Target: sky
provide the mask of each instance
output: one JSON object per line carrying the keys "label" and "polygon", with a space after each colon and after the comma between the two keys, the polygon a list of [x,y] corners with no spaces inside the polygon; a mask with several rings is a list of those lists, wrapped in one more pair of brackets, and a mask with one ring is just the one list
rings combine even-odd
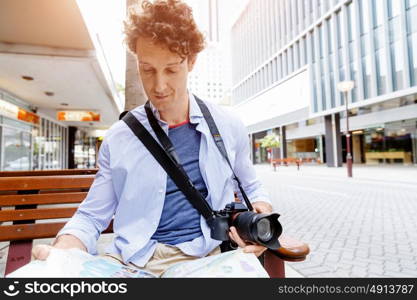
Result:
{"label": "sky", "polygon": [[[123,21],[126,15],[125,6],[125,0],[76,0],[92,37],[97,34],[104,49],[106,58],[115,82],[124,86],[125,82],[125,47],[123,43]],[[223,27],[229,28],[231,24],[236,18],[240,11],[249,0],[220,0],[221,4],[220,21]],[[184,1],[191,4],[196,1]],[[197,0],[201,2],[206,0]],[[226,39],[230,37],[226,35]]]}
{"label": "sky", "polygon": [[115,82],[125,86],[125,48],[123,42],[123,21],[125,18],[125,0],[77,0],[77,2],[91,35],[98,34],[101,43],[104,49],[105,56],[113,76]]}

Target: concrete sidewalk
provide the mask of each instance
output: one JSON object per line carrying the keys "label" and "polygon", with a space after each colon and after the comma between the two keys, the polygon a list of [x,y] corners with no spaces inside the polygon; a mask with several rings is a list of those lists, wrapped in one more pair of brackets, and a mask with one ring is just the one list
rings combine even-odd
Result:
{"label": "concrete sidewalk", "polygon": [[353,166],[353,178],[347,178],[346,168],[328,168],[324,166],[302,165],[298,172],[296,166],[280,167],[275,173],[269,165],[256,166],[258,175],[270,195],[275,210],[281,214],[280,220],[284,228],[284,233],[308,243],[311,249],[311,253],[305,262],[289,263],[295,270],[305,277],[417,277],[417,168],[390,166],[385,167]]}
{"label": "concrete sidewalk", "polygon": [[[353,165],[353,175],[352,179],[363,180],[369,180],[381,183],[385,182],[398,184],[402,183],[407,184],[417,184],[417,166],[414,165],[410,166],[388,165],[381,166],[377,165],[364,165]],[[270,171],[273,173],[278,173],[291,174],[291,176],[312,176],[316,177],[318,176],[327,178],[332,177],[348,179],[346,165],[338,168],[330,168],[323,164],[318,165],[314,164],[302,164],[298,172],[296,165],[278,166],[275,172],[273,172],[273,168],[268,164],[263,164],[261,165],[256,165],[256,169],[262,171]]]}

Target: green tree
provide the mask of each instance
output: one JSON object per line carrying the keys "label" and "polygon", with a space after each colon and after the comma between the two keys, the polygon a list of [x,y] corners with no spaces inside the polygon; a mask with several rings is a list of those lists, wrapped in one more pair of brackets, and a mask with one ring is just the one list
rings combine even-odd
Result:
{"label": "green tree", "polygon": [[261,146],[261,147],[266,148],[276,148],[280,146],[280,142],[279,141],[278,136],[271,134],[264,137],[264,138],[260,140]]}

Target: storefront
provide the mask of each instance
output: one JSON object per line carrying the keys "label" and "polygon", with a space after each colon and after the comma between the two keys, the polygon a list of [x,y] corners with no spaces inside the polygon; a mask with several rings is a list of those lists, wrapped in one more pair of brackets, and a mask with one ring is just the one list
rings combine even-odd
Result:
{"label": "storefront", "polygon": [[34,143],[33,156],[34,170],[55,169],[60,169],[67,168],[67,164],[68,158],[67,154],[68,144],[67,142],[68,138],[68,129],[51,120],[51,119],[42,118],[39,127],[34,129]]}
{"label": "storefront", "polygon": [[354,163],[365,163],[370,165],[387,164],[397,164],[408,165],[417,164],[417,119],[410,119],[382,124],[361,130],[357,130],[352,133],[353,138],[352,142]]}
{"label": "storefront", "polygon": [[67,128],[48,118],[42,117],[30,110],[29,106],[22,101],[0,90],[0,171],[6,171],[27,170],[60,169],[67,167]]}
{"label": "storefront", "polygon": [[261,132],[255,133],[252,135],[253,147],[253,163],[255,164],[268,163],[268,153],[266,149],[262,147],[261,146],[261,142],[263,138],[267,135],[267,131],[263,131]]}
{"label": "storefront", "polygon": [[322,136],[318,136],[313,138],[306,138],[290,140],[287,140],[287,156],[290,157],[297,158],[301,159],[306,162],[315,162],[319,163],[323,162],[323,140]]}
{"label": "storefront", "polygon": [[96,166],[97,141],[97,137],[90,136],[88,131],[80,129],[77,129],[75,134],[74,155],[74,168],[84,169],[87,168],[95,168]]}
{"label": "storefront", "polygon": [[1,170],[31,170],[33,167],[32,144],[32,130],[33,126],[24,122],[20,122],[1,116],[1,120],[0,133],[1,137],[0,142],[1,148],[1,152],[0,156],[1,160]]}

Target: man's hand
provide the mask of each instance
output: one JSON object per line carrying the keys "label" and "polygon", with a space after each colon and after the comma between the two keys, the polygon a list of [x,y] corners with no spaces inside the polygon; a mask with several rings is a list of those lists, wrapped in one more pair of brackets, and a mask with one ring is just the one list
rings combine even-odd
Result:
{"label": "man's hand", "polygon": [[41,244],[33,247],[32,252],[32,258],[36,260],[46,260],[50,253],[51,249],[56,248],[60,249],[64,249],[77,248],[84,251],[88,251],[87,250],[83,243],[76,237],[72,235],[68,234],[64,234],[55,239],[52,245]]}
{"label": "man's hand", "polygon": [[[265,250],[266,252],[267,248],[263,246],[246,242],[240,238],[235,227],[233,225],[230,229],[229,236],[239,247],[244,248],[244,252],[247,253],[254,253],[258,258]],[[255,213],[271,213],[272,211],[272,207],[269,203],[261,201],[259,201],[252,203],[252,205]]]}
{"label": "man's hand", "polygon": [[267,202],[262,201],[258,201],[253,203],[252,204],[255,213],[268,213],[266,214],[272,213],[272,206]]}

